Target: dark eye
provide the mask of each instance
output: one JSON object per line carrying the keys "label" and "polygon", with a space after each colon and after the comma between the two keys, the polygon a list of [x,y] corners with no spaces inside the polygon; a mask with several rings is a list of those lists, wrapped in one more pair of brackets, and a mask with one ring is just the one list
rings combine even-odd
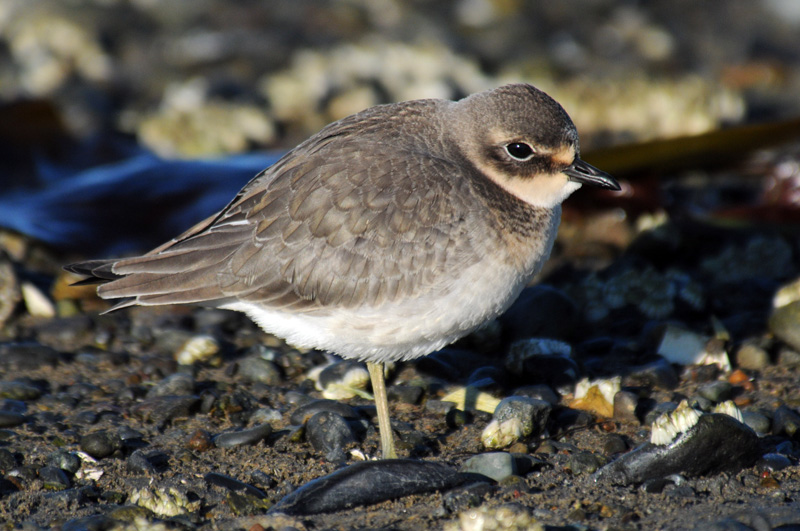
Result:
{"label": "dark eye", "polygon": [[525,143],[515,142],[516,143],[511,143],[505,146],[505,148],[509,155],[515,159],[523,161],[529,159],[533,155],[534,151],[529,145]]}

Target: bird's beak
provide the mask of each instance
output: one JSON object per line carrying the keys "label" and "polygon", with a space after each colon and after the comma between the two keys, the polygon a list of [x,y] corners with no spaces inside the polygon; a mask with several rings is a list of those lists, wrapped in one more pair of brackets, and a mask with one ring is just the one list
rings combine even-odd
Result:
{"label": "bird's beak", "polygon": [[619,191],[621,188],[619,183],[609,174],[598,169],[578,158],[576,158],[572,165],[563,171],[569,178],[572,181],[584,183],[606,189]]}

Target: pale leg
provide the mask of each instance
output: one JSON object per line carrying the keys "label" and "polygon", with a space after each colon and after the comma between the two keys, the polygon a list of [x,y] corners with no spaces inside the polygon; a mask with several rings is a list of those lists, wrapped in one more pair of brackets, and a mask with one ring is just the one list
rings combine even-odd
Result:
{"label": "pale leg", "polygon": [[397,458],[394,443],[393,434],[390,421],[384,374],[384,363],[379,363],[367,362],[366,364],[370,375],[377,412],[383,459],[393,459]]}

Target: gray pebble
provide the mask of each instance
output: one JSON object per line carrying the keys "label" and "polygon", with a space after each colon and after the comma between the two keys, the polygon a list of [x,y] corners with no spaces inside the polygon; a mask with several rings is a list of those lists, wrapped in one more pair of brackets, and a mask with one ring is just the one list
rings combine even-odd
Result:
{"label": "gray pebble", "polygon": [[0,473],[4,473],[9,471],[17,465],[16,460],[14,456],[11,452],[4,448],[0,448]]}
{"label": "gray pebble", "polygon": [[757,411],[746,410],[741,412],[742,416],[743,422],[752,429],[760,436],[768,434],[771,428],[771,421],[767,416]]}
{"label": "gray pebble", "polygon": [[752,342],[747,342],[740,346],[735,355],[736,365],[742,369],[753,370],[761,370],[768,366],[770,361],[768,352],[760,346]]}
{"label": "gray pebble", "polygon": [[773,416],[772,427],[772,431],[774,435],[786,435],[794,439],[800,438],[800,414],[784,405],[777,408]]}
{"label": "gray pebble", "polygon": [[301,425],[305,423],[315,414],[319,412],[326,411],[336,413],[347,419],[357,419],[359,416],[355,409],[343,403],[327,399],[319,399],[304,404],[300,406],[294,411],[290,417],[290,423],[294,425]]}
{"label": "gray pebble", "polygon": [[18,426],[25,423],[27,421],[27,417],[23,414],[7,411],[0,411],[0,428],[2,428]]}
{"label": "gray pebble", "polygon": [[339,414],[329,411],[322,411],[313,415],[306,423],[306,438],[317,451],[325,455],[329,461],[338,461],[345,459],[344,448],[356,442],[355,436],[348,422]]}
{"label": "gray pebble", "polygon": [[48,455],[46,459],[46,465],[58,468],[72,474],[76,473],[80,468],[81,464],[81,460],[75,453],[63,450],[58,450]]}
{"label": "gray pebble", "polygon": [[615,394],[613,404],[613,418],[620,422],[627,423],[638,424],[639,420],[636,414],[639,401],[639,397],[634,393],[627,391],[620,391]]}
{"label": "gray pebble", "polygon": [[80,449],[96,459],[100,459],[111,455],[122,447],[122,442],[118,435],[114,433],[105,430],[101,430],[81,437],[79,443]]}
{"label": "gray pebble", "polygon": [[698,390],[699,395],[707,399],[716,404],[722,402],[731,398],[733,389],[733,385],[726,381],[715,381],[710,383],[702,385]]}
{"label": "gray pebble", "polygon": [[264,424],[248,429],[224,432],[214,437],[213,441],[216,446],[220,448],[229,448],[242,445],[250,445],[255,444],[271,435],[272,431],[271,425],[267,424]]}
{"label": "gray pebble", "polygon": [[590,452],[578,452],[572,454],[567,461],[566,467],[571,471],[573,475],[590,474],[595,472],[602,467],[606,463],[601,458]]}
{"label": "gray pebble", "polygon": [[188,418],[199,403],[200,400],[198,396],[190,395],[192,396],[164,396],[149,398],[137,404],[132,408],[132,412],[136,417],[161,425],[176,418]]}
{"label": "gray pebble", "polygon": [[800,367],[800,352],[787,348],[781,348],[778,354],[778,359],[777,364],[783,367],[792,368]]}
{"label": "gray pebble", "polygon": [[624,452],[628,449],[627,445],[621,436],[614,434],[609,434],[604,438],[603,445],[603,452],[605,456],[610,456]]}
{"label": "gray pebble", "polygon": [[756,463],[755,467],[760,472],[773,472],[785,469],[786,468],[792,466],[792,461],[783,455],[775,453],[768,453],[761,456],[761,457]]}
{"label": "gray pebble", "polygon": [[35,369],[47,366],[54,366],[58,363],[61,356],[57,351],[50,347],[37,343],[12,343],[0,345],[0,362],[4,366],[8,366],[20,370]]}
{"label": "gray pebble", "polygon": [[502,400],[495,409],[494,415],[494,419],[502,423],[509,420],[516,420],[520,422],[523,436],[537,436],[544,432],[552,407],[549,403],[541,400],[525,397],[511,396]]}
{"label": "gray pebble", "polygon": [[282,376],[281,369],[273,362],[258,356],[253,356],[242,359],[239,363],[239,373],[243,379],[247,381],[269,385],[278,385],[282,380]]}
{"label": "gray pebble", "polygon": [[447,415],[451,410],[455,408],[455,404],[453,402],[438,400],[440,399],[431,399],[433,398],[425,400],[424,406],[425,410],[429,412],[441,415]]}
{"label": "gray pebble", "polygon": [[667,390],[671,390],[678,386],[679,380],[678,376],[669,362],[663,358],[654,362],[631,369],[623,380],[622,385],[636,387],[654,387]]}
{"label": "gray pebble", "polygon": [[42,392],[39,388],[22,382],[11,381],[9,382],[3,381],[5,382],[0,382],[0,398],[4,398],[23,401],[36,400],[41,397]]}
{"label": "gray pebble", "polygon": [[282,420],[282,414],[277,410],[272,408],[264,407],[256,410],[249,416],[248,422],[252,424],[262,424],[272,422],[278,422]]}
{"label": "gray pebble", "polygon": [[509,452],[489,452],[476,455],[465,461],[460,470],[463,473],[471,473],[480,474],[499,482],[508,477],[517,474],[516,460]]}
{"label": "gray pebble", "polygon": [[443,508],[446,514],[454,514],[465,510],[469,508],[481,505],[488,495],[497,489],[487,482],[476,482],[451,490],[444,495],[442,500]]}
{"label": "gray pebble", "polygon": [[769,318],[768,323],[770,331],[778,338],[795,350],[800,350],[800,301],[796,301],[775,309]]}
{"label": "gray pebble", "polygon": [[408,404],[417,404],[420,400],[424,391],[422,387],[413,385],[393,385],[387,389],[387,395],[390,402],[396,402]]}
{"label": "gray pebble", "polygon": [[62,490],[70,488],[71,483],[68,476],[62,469],[51,466],[45,466],[39,469],[39,478],[43,481],[45,490]]}
{"label": "gray pebble", "polygon": [[97,531],[111,529],[120,523],[117,520],[105,515],[96,514],[96,515],[72,519],[64,523],[61,527],[61,531]]}
{"label": "gray pebble", "polygon": [[194,393],[195,385],[195,381],[191,374],[184,372],[176,372],[166,377],[160,381],[148,391],[147,396],[148,398],[168,396],[173,396],[190,395]]}

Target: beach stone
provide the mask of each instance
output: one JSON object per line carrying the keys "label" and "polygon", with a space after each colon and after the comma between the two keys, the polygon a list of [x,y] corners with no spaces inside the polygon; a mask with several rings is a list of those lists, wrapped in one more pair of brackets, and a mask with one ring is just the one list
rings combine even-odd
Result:
{"label": "beach stone", "polygon": [[148,391],[147,398],[170,396],[190,395],[194,393],[195,385],[194,379],[190,373],[184,372],[176,372],[166,377],[160,381]]}
{"label": "beach stone", "polygon": [[743,422],[761,436],[768,434],[771,428],[771,420],[765,415],[756,411],[749,410],[745,410],[741,412],[743,421]]}
{"label": "beach stone", "polygon": [[258,356],[251,356],[240,360],[238,372],[246,381],[261,383],[272,386],[277,385],[282,381],[282,374],[281,370],[277,364],[271,361],[262,358]]}
{"label": "beach stone", "polygon": [[219,448],[229,448],[242,445],[250,445],[255,444],[270,436],[272,432],[272,427],[268,424],[263,424],[249,429],[241,430],[227,431],[220,434],[213,438],[214,444]]}
{"label": "beach stone", "polygon": [[737,350],[735,358],[737,366],[743,369],[752,370],[761,370],[768,366],[770,361],[769,354],[765,349],[753,343],[745,343]]}
{"label": "beach stone", "polygon": [[699,395],[715,404],[722,402],[731,398],[733,389],[733,385],[726,381],[716,381],[702,385],[698,390]]}
{"label": "beach stone", "polygon": [[111,455],[122,447],[122,442],[118,435],[106,430],[103,430],[83,436],[78,443],[82,451],[97,459],[101,459]]}
{"label": "beach stone", "polygon": [[517,474],[516,461],[511,453],[505,452],[489,452],[476,455],[465,461],[460,470],[463,473],[471,473],[480,474],[499,482],[508,477]]}
{"label": "beach stone", "polygon": [[70,488],[71,482],[63,469],[51,466],[45,466],[39,469],[39,478],[43,481],[45,490],[62,490]]}
{"label": "beach stone", "polygon": [[304,404],[298,407],[290,416],[290,423],[294,425],[303,425],[315,414],[323,411],[327,411],[339,414],[346,419],[356,419],[360,417],[356,410],[350,406],[334,400],[326,399],[318,399]]}
{"label": "beach stone", "polygon": [[48,455],[46,459],[47,466],[52,466],[73,474],[79,470],[81,465],[81,460],[75,453],[63,450],[58,450]]}
{"label": "beach stone", "polygon": [[355,436],[348,422],[339,414],[329,411],[320,411],[312,416],[306,423],[306,438],[315,450],[325,455],[329,461],[339,461],[345,458],[344,449],[356,442]]}
{"label": "beach stone", "polygon": [[640,422],[636,414],[639,401],[639,397],[634,393],[622,390],[615,393],[613,404],[613,419],[625,423],[633,423],[637,424]]}

